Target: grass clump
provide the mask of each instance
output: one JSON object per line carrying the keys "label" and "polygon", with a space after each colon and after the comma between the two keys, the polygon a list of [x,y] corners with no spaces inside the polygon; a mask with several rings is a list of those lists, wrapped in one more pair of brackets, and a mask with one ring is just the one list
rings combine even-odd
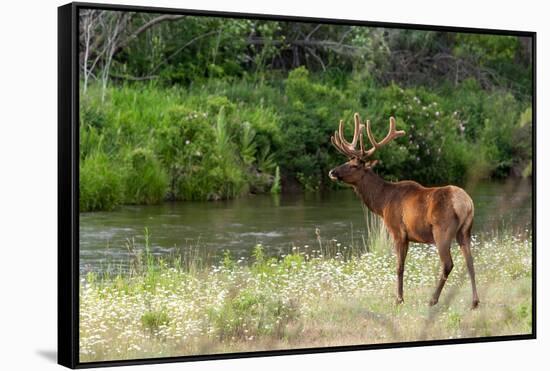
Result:
{"label": "grass clump", "polygon": [[149,330],[152,333],[158,333],[162,325],[163,326],[167,326],[169,322],[168,314],[164,311],[149,311],[144,313],[141,317],[141,322],[144,328]]}
{"label": "grass clump", "polygon": [[152,151],[148,149],[137,148],[130,151],[126,156],[126,166],[123,179],[124,185],[124,202],[130,204],[154,204],[163,200],[167,191],[168,183],[168,177],[164,169]]}
{"label": "grass clump", "polygon": [[80,167],[80,184],[79,204],[81,212],[82,211],[111,210],[121,202],[123,197],[123,183],[117,165],[104,153],[99,152],[81,160]]}

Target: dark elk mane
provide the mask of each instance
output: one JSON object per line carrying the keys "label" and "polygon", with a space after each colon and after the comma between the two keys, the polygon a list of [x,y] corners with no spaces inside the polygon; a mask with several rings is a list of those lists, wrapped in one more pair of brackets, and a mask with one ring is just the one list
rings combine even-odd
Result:
{"label": "dark elk mane", "polygon": [[384,206],[392,196],[393,192],[393,188],[390,183],[386,181],[377,175],[372,168],[367,168],[361,182],[353,186],[355,192],[365,205],[367,205],[369,209],[379,216],[383,216]]}

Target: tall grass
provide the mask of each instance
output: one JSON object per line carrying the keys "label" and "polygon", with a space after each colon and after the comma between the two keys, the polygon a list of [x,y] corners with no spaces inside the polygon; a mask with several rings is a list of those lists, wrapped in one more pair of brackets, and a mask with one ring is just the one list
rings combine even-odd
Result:
{"label": "tall grass", "polygon": [[392,246],[392,242],[388,231],[381,217],[375,214],[362,203],[361,203],[363,210],[366,231],[367,235],[366,240],[362,235],[363,243],[366,247],[367,252],[383,252],[388,249],[389,246]]}
{"label": "tall grass", "polygon": [[279,166],[277,166],[275,172],[275,174],[273,184],[270,190],[271,193],[273,194],[277,194],[281,193],[281,181],[280,170]]}
{"label": "tall grass", "polygon": [[124,203],[131,204],[153,204],[158,203],[164,199],[168,188],[168,175],[154,154],[150,149],[137,148],[130,151],[125,157],[123,172],[124,192]]}
{"label": "tall grass", "polygon": [[[168,89],[152,85],[121,86],[107,88],[105,102],[101,100],[98,86],[91,85],[82,100],[80,137],[82,185],[84,189],[81,211],[108,210],[122,203],[131,204],[144,204],[157,203],[166,199],[175,200],[205,200],[234,198],[249,191],[268,192],[272,185],[277,164],[271,149],[280,139],[279,117],[269,108],[239,106],[224,95],[230,91],[227,85],[220,94],[214,94],[208,90],[198,89],[191,91],[175,88]],[[104,170],[97,175],[108,177],[107,169],[118,176],[116,186],[101,187],[102,182],[96,179],[89,173],[88,168],[97,165],[99,159]]]}
{"label": "tall grass", "polygon": [[234,257],[228,253],[219,261],[206,261],[196,249],[170,259],[154,256],[150,252],[150,237],[146,231],[145,247],[130,254],[133,266],[129,273],[101,276],[91,272],[80,280],[80,360],[87,361],[309,347],[519,334],[531,332],[531,237],[529,233],[474,236],[473,249],[482,304],[476,312],[469,310],[471,294],[464,261],[457,248],[452,251],[455,265],[438,305],[432,308],[427,305],[439,270],[439,260],[433,246],[412,244],[405,271],[405,305],[394,306],[395,262],[388,245],[364,253],[323,239],[318,230],[318,246],[296,246],[287,254],[269,257],[261,245],[254,246],[252,258]]}
{"label": "tall grass", "polygon": [[84,211],[107,210],[111,210],[121,202],[123,198],[123,185],[121,177],[115,163],[105,154],[101,152],[97,152],[80,161],[80,193],[79,202],[80,210]]}

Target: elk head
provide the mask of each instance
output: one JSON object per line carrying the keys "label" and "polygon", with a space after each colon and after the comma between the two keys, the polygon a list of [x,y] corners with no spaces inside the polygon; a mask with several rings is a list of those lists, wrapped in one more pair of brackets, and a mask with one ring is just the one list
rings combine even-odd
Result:
{"label": "elk head", "polygon": [[[347,142],[344,137],[343,128],[344,124],[341,119],[338,129],[331,138],[331,142],[339,152],[348,157],[349,161],[333,169],[329,173],[329,177],[333,180],[339,180],[351,185],[357,185],[365,173],[371,169],[377,162],[376,160],[372,161],[368,159],[375,153],[375,151],[379,148],[385,145],[395,138],[405,135],[405,131],[396,131],[395,119],[390,117],[389,131],[385,138],[379,142],[376,141],[371,131],[369,119],[366,121],[366,125],[362,124],[358,113],[355,113],[354,118],[355,123],[353,139],[351,143]],[[366,129],[367,135],[369,140],[373,147],[365,151],[363,137],[363,129]],[[357,143],[359,141],[359,149],[356,149]]]}

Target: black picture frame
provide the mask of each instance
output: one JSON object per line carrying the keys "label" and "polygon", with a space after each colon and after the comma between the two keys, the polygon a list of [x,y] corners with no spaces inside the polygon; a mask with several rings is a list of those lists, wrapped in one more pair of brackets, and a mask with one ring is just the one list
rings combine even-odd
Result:
{"label": "black picture frame", "polygon": [[[536,263],[536,162],[536,36],[536,32],[475,28],[450,27],[446,26],[380,22],[243,13],[120,5],[85,3],[75,2],[58,7],[58,319],[58,363],[69,368],[83,368],[176,362],[255,357],[392,348],[536,339],[537,328]],[[79,180],[79,76],[78,43],[79,38],[78,15],[79,9],[94,9],[160,13],[239,18],[252,18],[262,20],[293,21],[406,29],[518,36],[532,38],[532,59],[533,63],[532,76],[533,85],[532,97],[533,119],[532,137],[533,159],[532,204],[532,330],[531,334],[469,338],[417,341],[398,343],[373,344],[234,353],[107,361],[80,363],[79,358]]]}

